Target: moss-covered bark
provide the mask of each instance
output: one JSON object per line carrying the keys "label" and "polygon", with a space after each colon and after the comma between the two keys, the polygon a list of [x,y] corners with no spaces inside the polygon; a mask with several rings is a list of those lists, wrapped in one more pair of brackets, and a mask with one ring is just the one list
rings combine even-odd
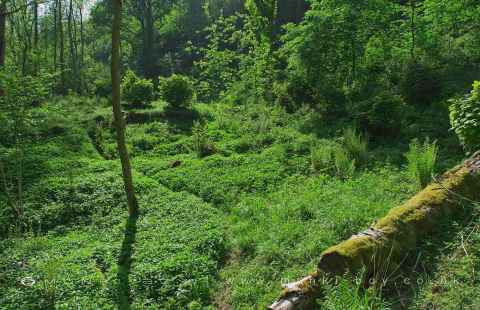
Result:
{"label": "moss-covered bark", "polygon": [[291,285],[287,285],[280,299],[269,308],[276,310],[299,309],[308,308],[312,301],[321,289],[319,277],[323,275],[331,276],[344,274],[346,272],[355,273],[363,269],[370,273],[387,266],[395,266],[399,264],[408,252],[414,250],[420,239],[428,235],[438,225],[444,220],[463,210],[463,202],[470,200],[475,201],[480,200],[480,151],[463,164],[447,172],[438,180],[416,195],[404,204],[391,210],[387,215],[366,231],[353,236],[349,239],[324,251],[320,259],[317,272],[311,276]]}

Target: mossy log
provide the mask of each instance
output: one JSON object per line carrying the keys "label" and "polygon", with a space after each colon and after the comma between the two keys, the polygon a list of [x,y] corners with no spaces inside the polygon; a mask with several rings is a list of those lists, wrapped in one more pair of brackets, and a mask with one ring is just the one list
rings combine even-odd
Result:
{"label": "mossy log", "polygon": [[431,233],[442,221],[450,218],[462,211],[466,201],[480,201],[480,151],[473,156],[473,157],[451,170],[401,206],[394,208],[383,218],[366,231],[353,236],[349,239],[324,251],[321,255],[317,270],[314,274],[298,282],[286,285],[283,293],[279,300],[268,308],[274,310],[308,309],[321,291],[321,284],[320,277],[342,275],[348,272],[353,274],[363,270],[371,274],[387,266],[398,266],[409,252],[415,249],[419,240]]}

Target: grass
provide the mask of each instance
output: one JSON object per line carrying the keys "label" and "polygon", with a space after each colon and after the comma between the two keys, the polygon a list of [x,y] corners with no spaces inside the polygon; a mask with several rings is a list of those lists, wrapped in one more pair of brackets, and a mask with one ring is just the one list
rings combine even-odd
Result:
{"label": "grass", "polygon": [[[47,103],[37,111],[47,120],[41,130],[49,133],[48,138],[29,144],[26,161],[25,208],[29,226],[23,235],[10,235],[5,231],[0,246],[0,309],[34,309],[39,305],[45,308],[53,303],[60,309],[72,307],[104,309],[125,308],[200,309],[227,306],[237,310],[264,307],[277,297],[283,283],[297,280],[314,269],[322,250],[365,228],[417,190],[404,166],[403,147],[367,145],[366,139],[355,130],[329,129],[308,132],[309,125],[279,108],[261,105],[239,106],[224,104],[197,104],[191,112],[166,111],[163,102],[154,103],[150,109],[130,111],[137,119],[127,127],[127,139],[134,169],[134,178],[140,200],[141,211],[137,219],[128,221],[118,163],[116,154],[108,107],[91,99],[65,98]],[[327,295],[325,308],[386,306],[375,292],[357,293],[358,287],[346,281]],[[33,278],[36,283],[31,288],[18,283],[24,278]],[[1,214],[0,219],[5,224],[11,215]],[[384,152],[395,159],[388,165]],[[422,151],[411,157],[420,162]],[[59,124],[64,130],[51,130]]]}
{"label": "grass", "polygon": [[421,285],[412,302],[412,307],[424,309],[477,309],[480,305],[480,299],[479,297],[480,289],[478,285],[480,278],[478,272],[480,265],[480,220],[477,209],[480,205],[477,203],[473,208],[473,214],[468,224],[458,226],[450,230],[449,238],[445,241],[432,245],[440,248],[439,255],[435,258],[434,263],[435,268],[428,268],[424,269],[421,275],[422,279]]}

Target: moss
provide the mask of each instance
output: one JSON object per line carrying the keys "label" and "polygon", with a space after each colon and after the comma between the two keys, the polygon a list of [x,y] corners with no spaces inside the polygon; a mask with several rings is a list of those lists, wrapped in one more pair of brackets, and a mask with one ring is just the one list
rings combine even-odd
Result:
{"label": "moss", "polygon": [[371,235],[365,234],[354,236],[348,240],[330,248],[323,252],[321,259],[318,265],[318,269],[327,273],[336,274],[342,274],[347,271],[354,273],[364,268],[369,272],[377,269],[379,264],[387,260],[393,262],[384,265],[393,265],[404,257],[410,251],[414,249],[419,239],[431,232],[439,225],[441,221],[457,214],[463,210],[460,195],[465,198],[474,200],[480,198],[480,177],[476,171],[471,169],[465,164],[446,173],[439,182],[431,185],[402,205],[393,209],[373,226],[372,230],[383,232],[378,235]]}

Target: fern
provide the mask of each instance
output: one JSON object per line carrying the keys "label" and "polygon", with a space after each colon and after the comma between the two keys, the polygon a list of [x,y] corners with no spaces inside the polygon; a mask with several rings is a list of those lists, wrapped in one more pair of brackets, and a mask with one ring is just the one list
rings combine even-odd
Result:
{"label": "fern", "polygon": [[368,143],[361,133],[358,133],[355,128],[348,128],[344,130],[343,137],[343,141],[345,148],[349,154],[353,157],[358,165],[361,165],[367,162],[368,156]]}
{"label": "fern", "polygon": [[424,188],[431,182],[433,173],[435,172],[435,168],[438,152],[438,147],[435,140],[433,143],[430,143],[429,139],[427,138],[422,145],[416,138],[411,142],[409,147],[409,151],[406,155],[408,163],[408,168],[409,172],[413,179],[417,181],[422,188]]}

